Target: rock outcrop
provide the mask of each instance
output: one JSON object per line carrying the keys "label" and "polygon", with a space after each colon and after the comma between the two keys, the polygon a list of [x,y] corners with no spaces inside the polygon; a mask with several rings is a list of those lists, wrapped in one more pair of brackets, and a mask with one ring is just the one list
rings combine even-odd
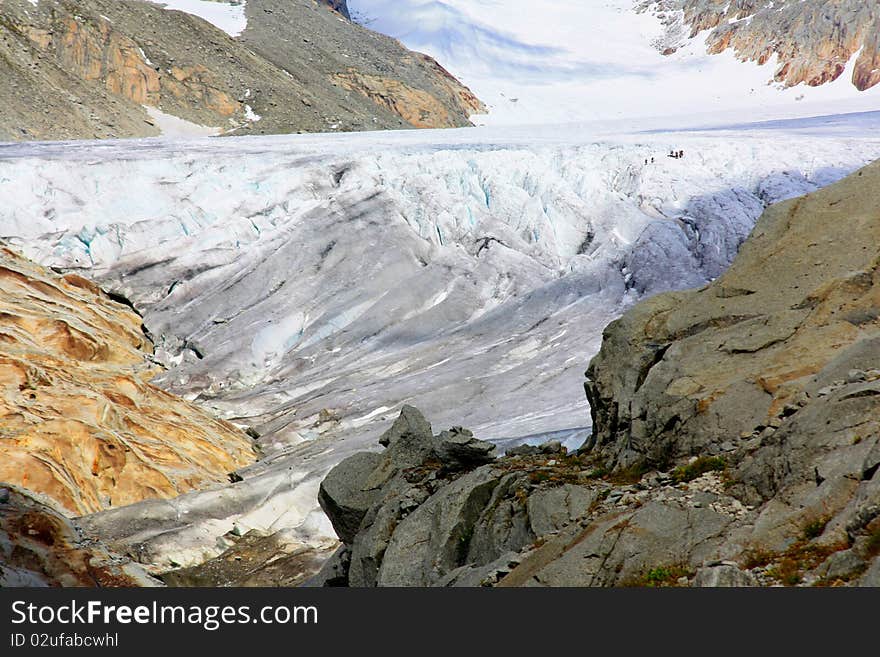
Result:
{"label": "rock outcrop", "polygon": [[836,184],[807,196],[774,205],[764,214],[728,272],[703,289],[655,296],[639,305],[606,329],[602,349],[590,366],[586,388],[594,419],[593,449],[614,468],[660,469],[679,459],[710,456],[726,460],[725,490],[759,511],[750,529],[738,540],[756,550],[781,554],[809,534],[823,547],[848,546],[866,560],[865,542],[880,541],[880,480],[875,476],[880,460],[880,282],[880,163],[873,164]]}
{"label": "rock outcrop", "polygon": [[124,557],[109,550],[99,541],[84,538],[78,524],[53,507],[37,501],[26,491],[12,487],[2,487],[0,491],[0,587],[86,586],[91,587],[145,587],[160,586],[161,582],[153,578],[139,565]]}
{"label": "rock outcrop", "polygon": [[640,586],[877,585],[880,565],[880,253],[880,162],[825,189],[773,206],[764,214],[729,270],[704,288],[658,295],[642,302],[606,328],[601,351],[590,364],[586,389],[594,419],[593,435],[577,454],[554,453],[554,446],[515,448],[502,458],[469,460],[449,449],[451,433],[434,437],[413,409],[406,409],[386,436],[386,453],[354,456],[329,475],[321,500],[345,544],[315,582],[356,585]]}
{"label": "rock outcrop", "polygon": [[198,17],[140,0],[41,0],[6,0],[0,10],[0,97],[5,108],[0,119],[0,140],[95,138],[160,135],[164,121],[154,110],[227,134],[261,134],[415,127],[456,127],[470,125],[468,116],[483,110],[479,100],[428,57],[408,51],[397,42],[347,21],[346,2],[334,1],[319,5],[311,0],[252,0],[246,4],[247,29],[235,38]]}
{"label": "rock outcrop", "polygon": [[844,71],[848,62],[857,55],[852,75],[852,85],[863,91],[880,83],[880,4],[875,0],[839,0],[831,1],[771,0],[649,0],[640,6],[641,10],[654,12],[666,25],[666,36],[656,44],[663,52],[671,54],[687,39],[696,37],[703,30],[710,30],[707,40],[708,52],[716,54],[731,48],[740,60],[764,64],[775,60],[774,80],[787,86],[802,84],[817,86],[836,80]]}
{"label": "rock outcrop", "polygon": [[142,331],[142,320],[131,308],[108,297],[97,286],[76,274],[56,275],[39,267],[6,249],[0,250],[0,428],[0,481],[20,488],[72,516],[157,498],[166,498],[227,481],[229,473],[255,460],[250,438],[230,424],[215,419],[193,405],[147,383],[161,369],[151,361],[152,345]]}
{"label": "rock outcrop", "polygon": [[319,500],[344,544],[311,583],[338,586],[405,586],[472,585],[494,582],[518,561],[517,554],[541,536],[558,530],[589,508],[599,493],[573,483],[573,473],[581,468],[580,457],[567,455],[561,445],[554,443],[497,460],[493,445],[476,439],[469,431],[457,427],[433,436],[430,425],[416,409],[405,406],[397,420],[379,441],[387,449],[382,453],[359,453],[347,459],[329,473],[321,486]]}

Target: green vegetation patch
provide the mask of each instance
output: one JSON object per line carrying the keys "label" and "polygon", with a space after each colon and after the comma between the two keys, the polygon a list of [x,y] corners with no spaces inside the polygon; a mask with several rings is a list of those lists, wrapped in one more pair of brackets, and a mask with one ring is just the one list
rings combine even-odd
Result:
{"label": "green vegetation patch", "polygon": [[724,471],[726,467],[726,461],[721,457],[710,457],[704,456],[698,458],[691,463],[677,468],[673,471],[672,476],[673,480],[677,483],[687,483],[701,476],[706,473],[714,471]]}

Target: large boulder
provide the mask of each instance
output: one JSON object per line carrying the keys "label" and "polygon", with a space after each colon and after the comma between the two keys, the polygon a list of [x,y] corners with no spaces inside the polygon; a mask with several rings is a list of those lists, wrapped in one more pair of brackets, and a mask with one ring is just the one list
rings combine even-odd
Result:
{"label": "large boulder", "polygon": [[349,544],[354,538],[366,513],[381,496],[381,491],[377,488],[368,488],[367,483],[376,468],[383,462],[382,455],[369,452],[361,452],[350,456],[330,471],[320,485],[318,497],[319,503],[331,522],[340,539]]}

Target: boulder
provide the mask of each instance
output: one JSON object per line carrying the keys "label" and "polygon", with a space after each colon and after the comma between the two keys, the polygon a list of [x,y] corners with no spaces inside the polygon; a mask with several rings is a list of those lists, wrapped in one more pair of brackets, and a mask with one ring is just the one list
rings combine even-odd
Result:
{"label": "boulder", "polygon": [[404,405],[399,416],[388,430],[383,433],[379,440],[379,444],[387,448],[400,441],[431,439],[432,435],[432,429],[430,424],[418,409],[408,405]]}
{"label": "boulder", "polygon": [[700,568],[696,572],[692,586],[697,587],[729,588],[740,587],[753,587],[758,585],[758,581],[750,572],[742,570],[734,563],[721,563]]}
{"label": "boulder", "polygon": [[368,488],[366,484],[373,473],[383,462],[382,455],[369,452],[361,452],[350,456],[330,471],[320,485],[318,497],[319,504],[327,515],[340,539],[348,545],[352,542],[368,510],[377,502],[382,492],[376,488]]}
{"label": "boulder", "polygon": [[469,430],[459,427],[455,427],[450,430],[444,431],[434,440],[434,450],[442,463],[450,467],[473,467],[490,462],[495,459],[494,452],[496,448],[494,444],[476,439]]}

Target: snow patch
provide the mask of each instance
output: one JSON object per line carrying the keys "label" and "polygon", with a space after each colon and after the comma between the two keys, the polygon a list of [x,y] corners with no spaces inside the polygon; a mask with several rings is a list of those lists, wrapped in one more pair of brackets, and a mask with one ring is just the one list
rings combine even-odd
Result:
{"label": "snow patch", "polygon": [[211,136],[215,136],[221,134],[221,129],[217,127],[206,126],[194,123],[164,112],[154,107],[145,105],[143,106],[150,118],[160,130],[163,137],[178,139]]}
{"label": "snow patch", "polygon": [[247,28],[247,21],[245,9],[246,4],[245,0],[225,2],[210,0],[148,0],[156,4],[163,5],[166,9],[177,10],[197,16],[210,23],[234,37],[238,36]]}

